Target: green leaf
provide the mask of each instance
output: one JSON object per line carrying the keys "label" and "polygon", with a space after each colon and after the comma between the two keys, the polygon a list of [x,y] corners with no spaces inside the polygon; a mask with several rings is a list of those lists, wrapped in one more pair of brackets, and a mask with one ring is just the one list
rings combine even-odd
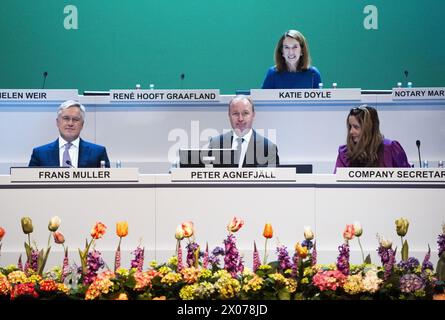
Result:
{"label": "green leaf", "polygon": [[366,263],[364,264],[371,264],[371,262],[372,264],[370,255],[369,253],[366,257],[364,262]]}
{"label": "green leaf", "polygon": [[284,288],[278,291],[278,299],[281,300],[290,300],[290,295],[289,291],[285,288]]}
{"label": "green leaf", "polygon": [[28,261],[31,262],[32,248],[29,244],[25,242],[24,244],[27,257]]}
{"label": "green leaf", "polygon": [[43,271],[47,261],[51,247],[52,246],[48,247],[44,254],[43,252],[43,248],[39,253],[38,265],[38,269],[37,271],[39,275],[42,275]]}
{"label": "green leaf", "polygon": [[406,239],[403,244],[401,252],[402,258],[403,262],[404,261],[408,260],[408,255],[409,257],[408,251],[409,253],[408,243]]}

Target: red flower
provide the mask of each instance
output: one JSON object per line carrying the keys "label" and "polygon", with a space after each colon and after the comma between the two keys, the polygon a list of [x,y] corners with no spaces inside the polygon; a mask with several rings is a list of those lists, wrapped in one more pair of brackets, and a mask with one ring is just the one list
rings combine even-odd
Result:
{"label": "red flower", "polygon": [[0,227],[0,242],[2,240],[6,232],[4,228]]}
{"label": "red flower", "polygon": [[98,239],[102,237],[105,233],[107,227],[102,223],[101,222],[97,222],[94,227],[93,227],[91,231],[91,235],[94,239]]}

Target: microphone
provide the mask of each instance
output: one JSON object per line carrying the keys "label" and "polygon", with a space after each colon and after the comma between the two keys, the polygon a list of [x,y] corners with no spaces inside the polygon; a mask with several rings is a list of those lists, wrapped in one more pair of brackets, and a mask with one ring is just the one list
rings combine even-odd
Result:
{"label": "microphone", "polygon": [[44,89],[46,80],[48,73],[46,70],[44,73],[43,71],[43,80],[42,89]]}
{"label": "microphone", "polygon": [[416,144],[418,151],[419,163],[421,169],[422,167],[422,163],[421,158],[420,147],[421,143],[420,140],[416,140]]}
{"label": "microphone", "polygon": [[404,71],[405,79],[408,80],[408,73],[409,75],[408,70],[406,70]]}
{"label": "microphone", "polygon": [[183,89],[183,81],[185,77],[185,74],[183,73],[180,74],[181,85],[181,89]]}
{"label": "microphone", "polygon": [[65,164],[72,168],[74,168],[74,167],[71,162],[70,160],[66,160]]}

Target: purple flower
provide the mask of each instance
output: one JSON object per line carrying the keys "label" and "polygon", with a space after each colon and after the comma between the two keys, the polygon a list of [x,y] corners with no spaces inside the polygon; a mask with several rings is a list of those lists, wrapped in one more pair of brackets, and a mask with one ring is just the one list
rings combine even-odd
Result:
{"label": "purple flower", "polygon": [[131,268],[135,268],[139,271],[141,272],[143,268],[144,258],[144,248],[142,248],[139,246],[131,253],[135,255],[134,259],[131,260]]}
{"label": "purple flower", "polygon": [[195,251],[199,249],[199,245],[195,242],[190,242],[192,243],[187,244],[186,249],[187,247],[187,253],[186,262],[188,267],[194,267],[197,261],[194,260],[196,260]]}
{"label": "purple flower", "polygon": [[430,247],[427,252],[422,263],[422,274],[426,269],[434,270],[432,263],[430,262],[431,252]]}
{"label": "purple flower", "polygon": [[406,274],[401,277],[400,280],[400,288],[401,292],[408,293],[412,293],[416,291],[424,289],[425,285],[424,281],[418,276],[410,273],[411,274]]}
{"label": "purple flower", "polygon": [[236,277],[237,272],[244,269],[243,263],[241,259],[237,248],[236,247],[236,239],[234,235],[233,234],[229,234],[226,240],[224,240],[225,248],[224,267],[230,274],[231,272],[232,277]]}
{"label": "purple flower", "polygon": [[337,269],[345,275],[349,275],[349,244],[345,243],[338,247],[339,253],[339,255],[337,259]]}
{"label": "purple flower", "polygon": [[385,270],[384,275],[384,280],[388,279],[391,274],[393,267],[395,263],[395,252],[393,249],[389,248],[384,248],[383,246],[379,246],[377,250],[379,255],[381,259],[382,264]]}
{"label": "purple flower", "polygon": [[279,268],[283,271],[287,269],[291,269],[292,267],[292,263],[291,263],[289,255],[287,249],[284,245],[277,247],[277,251],[279,266]]}
{"label": "purple flower", "polygon": [[311,249],[313,246],[313,244],[311,240],[305,240],[300,244],[304,247],[307,247],[309,251],[310,249],[311,251]]}
{"label": "purple flower", "polygon": [[316,242],[314,242],[314,244],[311,256],[311,261],[312,259],[311,264],[312,266],[316,265],[317,261],[317,257]]}
{"label": "purple flower", "polygon": [[445,249],[445,234],[442,234],[438,236],[438,241],[437,239],[438,247],[438,256],[440,257],[443,251],[444,253]]}
{"label": "purple flower", "polygon": [[397,264],[398,268],[402,269],[405,272],[414,271],[415,268],[419,266],[420,263],[419,262],[416,258],[412,257],[409,257],[406,261],[402,260]]}
{"label": "purple flower", "polygon": [[254,241],[253,263],[253,272],[256,272],[260,266],[261,264],[259,253],[256,246],[256,243]]}
{"label": "purple flower", "polygon": [[97,276],[97,271],[104,266],[104,262],[99,251],[95,250],[92,250],[94,251],[88,253],[87,258],[87,272],[83,280],[84,284],[91,284]]}
{"label": "purple flower", "polygon": [[202,266],[203,264],[203,268],[207,269],[209,261],[209,254],[208,247],[208,243],[206,243],[206,249],[205,251]]}
{"label": "purple flower", "polygon": [[292,273],[293,278],[298,276],[298,271],[299,263],[300,259],[298,254],[296,251],[293,256]]}
{"label": "purple flower", "polygon": [[180,241],[178,241],[177,256],[177,272],[180,272],[183,268],[182,253],[182,249]]}
{"label": "purple flower", "polygon": [[213,255],[216,256],[220,255],[224,255],[225,253],[224,249],[221,247],[217,247],[219,246],[215,247],[213,251],[212,252]]}

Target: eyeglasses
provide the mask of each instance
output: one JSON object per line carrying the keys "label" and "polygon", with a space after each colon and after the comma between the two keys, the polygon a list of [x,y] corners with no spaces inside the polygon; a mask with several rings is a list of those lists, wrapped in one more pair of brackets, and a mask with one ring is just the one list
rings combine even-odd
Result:
{"label": "eyeglasses", "polygon": [[71,121],[76,124],[80,122],[83,119],[79,117],[74,117],[64,116],[60,118],[62,119],[61,120],[66,123],[69,123]]}
{"label": "eyeglasses", "polygon": [[354,109],[353,107],[350,111],[350,114],[356,115],[364,111],[365,111],[369,110],[365,107],[356,107]]}

